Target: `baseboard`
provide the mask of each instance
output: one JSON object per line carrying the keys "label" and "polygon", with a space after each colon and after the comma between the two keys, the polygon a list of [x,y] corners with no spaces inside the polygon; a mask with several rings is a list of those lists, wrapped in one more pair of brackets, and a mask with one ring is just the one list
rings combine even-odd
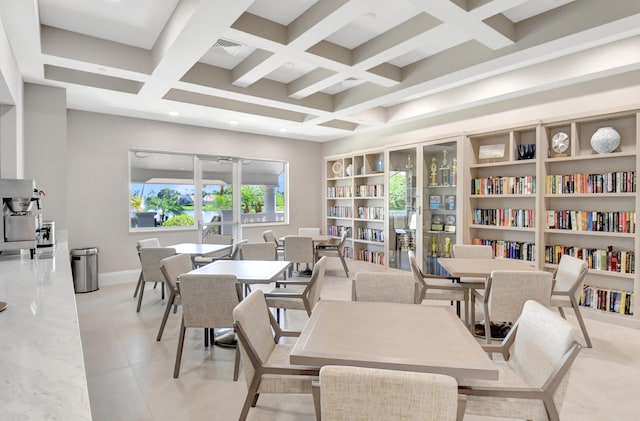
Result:
{"label": "baseboard", "polygon": [[121,284],[128,283],[133,283],[137,282],[141,270],[126,270],[128,271],[123,271],[103,273],[99,273],[99,282],[100,286],[104,286]]}

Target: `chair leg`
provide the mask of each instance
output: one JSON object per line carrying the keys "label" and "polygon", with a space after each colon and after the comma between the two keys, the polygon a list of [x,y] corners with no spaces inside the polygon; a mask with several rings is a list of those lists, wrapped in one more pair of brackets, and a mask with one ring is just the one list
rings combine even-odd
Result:
{"label": "chair leg", "polygon": [[234,371],[233,380],[237,382],[239,374],[240,356],[240,346],[238,343],[236,346],[235,360],[234,363]]}
{"label": "chair leg", "polygon": [[564,310],[563,311],[562,307],[557,307],[560,314],[562,318],[566,319],[566,316]]}
{"label": "chair leg", "polygon": [[349,277],[348,271],[348,267],[344,258],[341,253],[339,256],[347,278]]}
{"label": "chair leg", "polygon": [[204,346],[206,349],[209,345],[209,333],[208,328],[204,328]]}
{"label": "chair leg", "polygon": [[145,285],[146,283],[143,281],[140,288],[139,292],[137,308],[136,312],[140,312],[141,304],[143,296]]}
{"label": "chair leg", "polygon": [[179,339],[177,347],[175,365],[173,378],[178,378],[179,374],[182,354],[183,348],[184,340],[186,329],[184,325],[184,320],[182,320],[181,325]]}
{"label": "chair leg", "polygon": [[582,316],[580,311],[579,306],[574,297],[571,297],[572,308],[573,308],[575,314],[583,334],[586,343],[588,348],[592,348],[592,344],[589,336]]}
{"label": "chair leg", "polygon": [[173,292],[172,291],[168,300],[158,333],[156,340],[160,342],[171,308],[171,307],[175,298],[175,293]]}
{"label": "chair leg", "polygon": [[257,391],[259,383],[259,379],[254,378],[248,388],[247,395],[245,399],[241,413],[238,420],[241,421],[245,421],[248,414],[250,408],[255,405],[258,396]]}
{"label": "chair leg", "polygon": [[139,275],[133,296],[135,299],[137,295],[141,285],[144,281],[143,280],[142,270]]}
{"label": "chair leg", "polygon": [[161,285],[161,299],[163,299],[164,301],[165,295],[165,286],[164,281]]}

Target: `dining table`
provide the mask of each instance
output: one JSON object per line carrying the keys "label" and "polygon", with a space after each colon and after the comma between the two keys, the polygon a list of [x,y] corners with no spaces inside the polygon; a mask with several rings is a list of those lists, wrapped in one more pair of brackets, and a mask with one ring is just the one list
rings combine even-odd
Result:
{"label": "dining table", "polygon": [[179,243],[168,246],[168,248],[173,248],[176,250],[176,254],[188,254],[192,257],[192,261],[195,257],[206,256],[215,256],[213,257],[223,256],[231,253],[232,245],[224,244],[189,243]]}
{"label": "dining table", "polygon": [[386,369],[444,374],[455,377],[461,386],[470,379],[480,379],[497,380],[499,375],[498,369],[456,314],[448,306],[348,301],[320,300],[316,306],[290,353],[290,364],[320,367],[326,365],[344,365]]}
{"label": "dining table", "polygon": [[492,271],[497,270],[530,271],[538,270],[531,262],[515,259],[496,258],[492,259],[484,258],[448,258],[440,257],[437,261],[443,269],[448,272],[450,277],[463,286],[467,295],[465,314],[469,315],[468,320],[470,321],[469,330],[474,331],[475,317],[473,312],[475,305],[473,290],[478,289],[484,289],[485,285],[485,280],[490,276]]}

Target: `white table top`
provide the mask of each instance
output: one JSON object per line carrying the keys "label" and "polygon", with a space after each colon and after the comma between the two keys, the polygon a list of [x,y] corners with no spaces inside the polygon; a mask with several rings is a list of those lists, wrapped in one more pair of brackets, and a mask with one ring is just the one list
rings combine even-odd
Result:
{"label": "white table top", "polygon": [[493,270],[524,270],[533,271],[538,270],[529,262],[513,259],[493,259],[471,258],[438,258],[438,263],[453,277],[486,277],[490,276]]}
{"label": "white table top", "polygon": [[191,274],[232,274],[236,276],[239,282],[246,283],[270,283],[275,281],[292,263],[288,261],[274,260],[267,261],[259,260],[218,260],[189,272]]}
{"label": "white table top", "polygon": [[91,420],[88,392],[70,263],[65,231],[57,231],[56,236],[58,241],[55,247],[53,258],[38,258],[31,260],[28,252],[23,251],[21,255],[0,255],[0,300],[7,302],[8,306],[0,315],[0,409],[0,420]]}
{"label": "white table top", "polygon": [[223,251],[231,251],[232,247],[231,245],[212,244],[190,243],[181,243],[177,244],[171,245],[167,247],[176,249],[176,254],[184,254],[204,256],[215,253]]}
{"label": "white table top", "polygon": [[459,380],[477,378],[494,380],[498,378],[498,370],[458,317],[448,307],[406,304],[320,300],[292,350],[289,361],[293,364],[320,366],[332,364],[446,374],[455,377]]}

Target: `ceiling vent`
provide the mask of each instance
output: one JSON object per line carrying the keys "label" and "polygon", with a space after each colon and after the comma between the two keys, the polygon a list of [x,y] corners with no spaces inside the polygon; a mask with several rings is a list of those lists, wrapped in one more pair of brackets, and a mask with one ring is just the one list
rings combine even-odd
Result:
{"label": "ceiling vent", "polygon": [[227,55],[231,56],[235,56],[239,53],[244,49],[246,45],[232,41],[223,38],[219,38],[214,44],[212,48],[215,49],[224,51]]}

